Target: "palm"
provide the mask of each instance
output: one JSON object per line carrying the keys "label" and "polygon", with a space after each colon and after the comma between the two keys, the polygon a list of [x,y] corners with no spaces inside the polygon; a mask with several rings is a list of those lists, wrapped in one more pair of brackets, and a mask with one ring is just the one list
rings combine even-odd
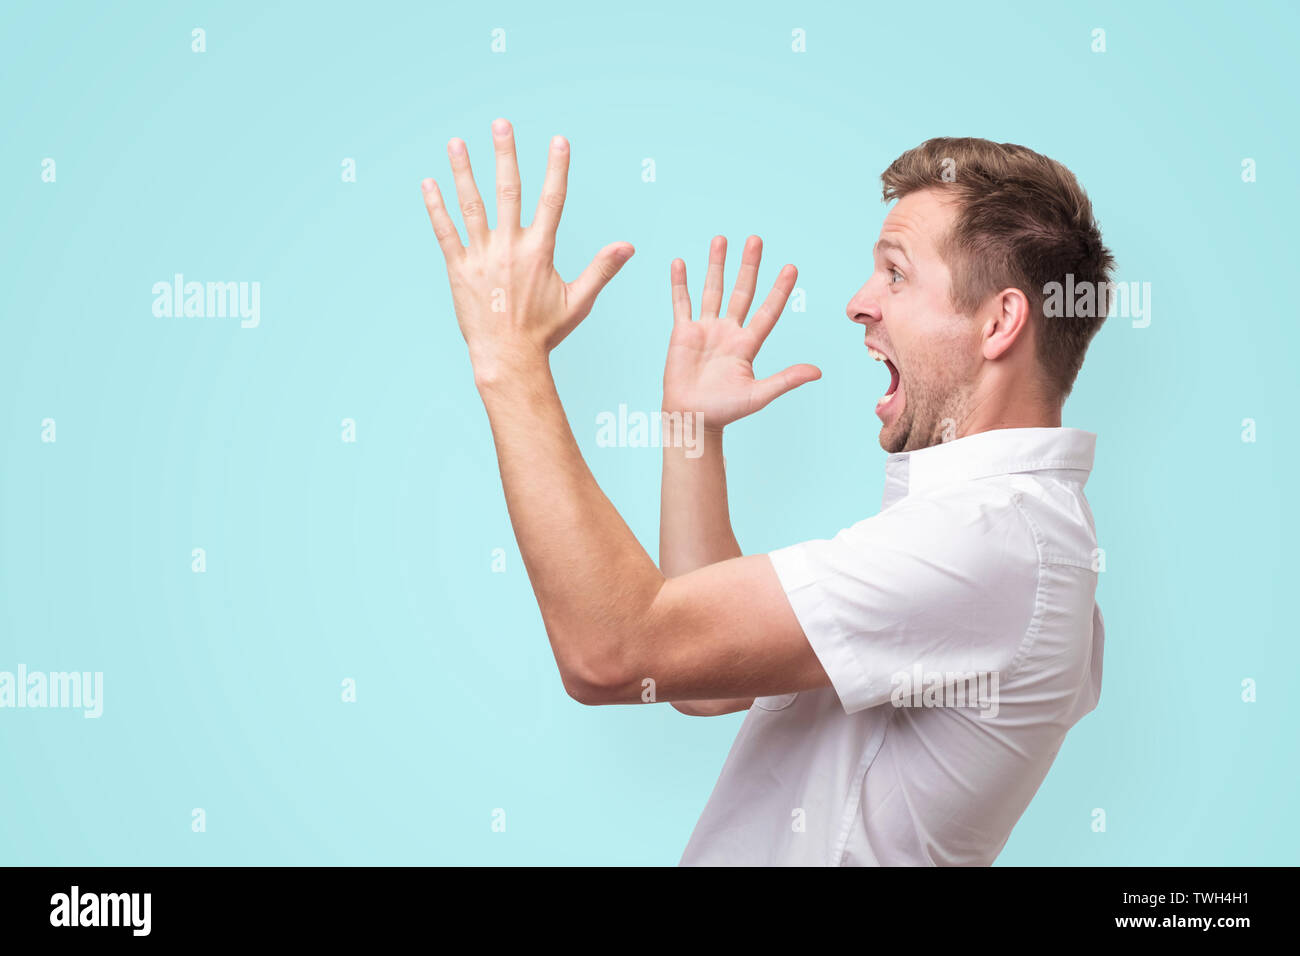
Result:
{"label": "palm", "polygon": [[715,318],[676,325],[670,340],[664,379],[665,404],[680,410],[698,411],[703,414],[705,423],[726,424],[756,411],[754,390],[756,385],[752,362],[758,345],[747,330],[727,320]]}
{"label": "palm", "polygon": [[747,244],[733,292],[725,310],[721,309],[725,239],[717,237],[712,246],[699,319],[693,321],[685,277],[685,263],[675,260],[672,269],[674,321],[664,376],[664,407],[666,411],[700,412],[706,427],[719,428],[762,408],[780,394],[821,376],[813,365],[797,365],[764,379],[756,379],[752,365],[762,344],[778,318],[792,289],[797,273],[793,266],[784,267],[769,295],[747,325],[743,324],[753,298],[761,252],[761,240],[753,236]]}

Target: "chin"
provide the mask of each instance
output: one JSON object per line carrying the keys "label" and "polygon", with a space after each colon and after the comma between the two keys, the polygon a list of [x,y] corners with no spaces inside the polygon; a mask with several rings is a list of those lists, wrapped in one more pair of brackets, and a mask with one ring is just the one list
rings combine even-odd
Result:
{"label": "chin", "polygon": [[897,427],[900,423],[896,422],[890,426],[883,426],[879,434],[879,443],[883,450],[890,454],[896,454],[905,450],[909,433],[906,429]]}

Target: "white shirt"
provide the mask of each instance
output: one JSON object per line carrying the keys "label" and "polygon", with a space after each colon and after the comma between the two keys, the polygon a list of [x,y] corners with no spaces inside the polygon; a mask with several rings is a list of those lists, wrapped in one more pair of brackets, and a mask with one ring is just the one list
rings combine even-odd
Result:
{"label": "white shirt", "polygon": [[1095,600],[1098,555],[1093,517],[1082,490],[1093,464],[1096,435],[1068,427],[991,430],[887,459],[883,510],[834,536],[773,551],[770,558],[802,628],[831,681],[831,688],[754,700],[681,860],[681,865],[988,865],[995,859],[1051,766],[1069,728],[1098,704],[1102,671],[1103,621]]}

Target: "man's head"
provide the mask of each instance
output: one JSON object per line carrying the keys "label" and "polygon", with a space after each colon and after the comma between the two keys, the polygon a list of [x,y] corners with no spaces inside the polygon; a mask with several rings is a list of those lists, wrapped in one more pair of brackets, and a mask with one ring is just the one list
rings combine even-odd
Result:
{"label": "man's head", "polygon": [[[879,442],[890,453],[921,448],[974,431],[1057,422],[1091,341],[1107,313],[1112,256],[1104,246],[1087,197],[1068,168],[1022,146],[971,138],[936,138],[902,154],[882,175],[884,201],[898,200],[887,215],[874,251],[874,272],[845,308],[849,318],[866,326],[866,344],[885,357],[891,372],[890,390],[875,408],[883,423]],[[1045,316],[1044,301],[1049,282],[1066,283],[1069,274],[1076,288],[1092,283],[1098,305],[1093,316]]]}

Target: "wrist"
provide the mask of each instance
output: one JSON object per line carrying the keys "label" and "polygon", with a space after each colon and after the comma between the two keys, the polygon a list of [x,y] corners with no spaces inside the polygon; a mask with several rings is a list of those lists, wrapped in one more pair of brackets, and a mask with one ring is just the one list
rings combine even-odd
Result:
{"label": "wrist", "polygon": [[679,420],[689,422],[694,431],[705,438],[711,440],[715,439],[721,440],[724,429],[724,424],[714,422],[702,411],[683,410],[681,406],[664,403],[661,407],[660,413],[664,420],[675,422]]}
{"label": "wrist", "polygon": [[549,356],[543,349],[527,347],[517,347],[509,350],[495,349],[471,349],[470,354],[476,387],[481,391],[487,388],[498,388],[503,385],[550,375]]}
{"label": "wrist", "polygon": [[697,417],[698,413],[683,413],[662,411],[663,420],[661,429],[663,457],[666,463],[681,460],[690,461],[704,459],[721,461],[724,441],[721,427],[709,428]]}
{"label": "wrist", "polygon": [[683,419],[688,419],[696,424],[699,432],[704,435],[721,437],[725,423],[714,421],[703,411],[697,408],[691,407],[691,403],[676,400],[665,394],[661,403],[661,414],[665,416],[679,416]]}

